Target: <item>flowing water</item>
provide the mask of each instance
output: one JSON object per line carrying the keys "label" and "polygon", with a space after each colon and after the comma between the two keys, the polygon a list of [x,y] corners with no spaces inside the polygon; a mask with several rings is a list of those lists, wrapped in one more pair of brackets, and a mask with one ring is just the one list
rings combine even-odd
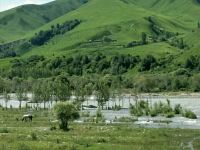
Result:
{"label": "flowing water", "polygon": [[[172,106],[174,106],[177,104],[181,104],[181,105],[184,109],[188,109],[192,110],[197,116],[199,118],[194,120],[182,117],[183,116],[177,116],[173,118],[168,118],[160,116],[152,118],[152,117],[147,116],[138,118],[138,121],[137,121],[133,123],[142,126],[152,128],[183,128],[200,129],[200,95],[180,95],[176,96],[154,95],[150,95],[144,94],[139,97],[139,99],[146,100],[148,100],[150,104],[154,105],[153,104],[160,101],[162,102],[166,102],[166,98],[170,100]],[[117,98],[113,99],[110,99],[110,101],[106,103],[106,106],[112,107],[114,104],[119,105],[119,104],[124,108],[119,111],[107,110],[102,110],[102,112],[106,120],[112,120],[116,118],[125,117],[130,117],[130,114],[128,109],[130,105],[135,103],[135,97],[129,96],[125,96],[121,99]],[[7,106],[8,107],[18,108],[19,106],[19,101],[17,101],[14,94],[11,95],[11,100],[8,101]],[[92,96],[86,101],[85,101],[83,105],[90,105],[97,106],[97,103],[94,96]],[[85,109],[84,112],[90,112],[90,115],[95,115],[96,113],[96,109]],[[37,105],[34,103],[27,103],[27,101],[22,101],[22,106],[25,107],[26,105],[31,106],[35,106]],[[0,97],[0,105],[4,107],[5,107],[5,101],[1,95]],[[39,107],[43,107],[45,105],[42,103],[37,104]],[[47,103],[46,105],[47,107],[51,107],[51,103]],[[28,95],[29,99],[32,95]]]}

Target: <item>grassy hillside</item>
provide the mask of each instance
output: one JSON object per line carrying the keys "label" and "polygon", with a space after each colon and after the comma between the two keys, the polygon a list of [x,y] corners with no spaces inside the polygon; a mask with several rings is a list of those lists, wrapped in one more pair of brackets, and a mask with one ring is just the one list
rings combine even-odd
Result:
{"label": "grassy hillside", "polygon": [[[31,51],[30,54],[39,53],[41,52],[44,53],[46,52],[51,55],[49,52],[61,51],[70,49],[74,48],[81,49],[75,45],[78,44],[83,43],[96,37],[100,36],[104,37],[103,33],[107,31],[111,34],[108,36],[115,40],[117,40],[116,45],[123,45],[134,40],[140,40],[142,32],[146,32],[149,34],[151,34],[150,24],[146,17],[153,16],[155,17],[159,25],[170,31],[184,33],[190,31],[193,27],[192,25],[190,26],[187,25],[188,23],[180,19],[180,20],[175,19],[176,16],[165,15],[161,13],[157,13],[151,10],[144,8],[133,3],[128,3],[128,4],[123,1],[103,0],[93,0],[79,9],[63,16],[53,21],[34,32],[38,32],[40,30],[44,30],[50,28],[50,26],[58,23],[61,23],[67,20],[71,20],[75,18],[83,21],[79,27],[67,34],[57,37],[53,41],[55,42],[50,43],[43,47],[38,47]],[[100,48],[100,49],[104,47],[104,45],[101,45],[96,47]],[[193,25],[197,22],[193,21]],[[116,47],[112,45],[113,49]],[[93,49],[97,49],[94,46]],[[52,43],[57,43],[53,45]],[[140,48],[143,49],[143,47]]]}
{"label": "grassy hillside", "polygon": [[[130,54],[134,56],[139,55],[142,59],[148,55],[153,55],[159,62],[158,67],[152,71],[141,73],[143,74],[174,73],[178,68],[183,68],[187,58],[191,55],[199,55],[199,37],[200,31],[197,23],[200,21],[200,4],[195,0],[142,0],[90,0],[82,6],[83,1],[72,2],[67,1],[70,5],[68,6],[76,6],[76,10],[64,12],[58,14],[53,12],[55,4],[61,4],[62,1],[58,1],[36,7],[46,7],[52,4],[52,9],[48,9],[54,14],[47,17],[51,18],[48,22],[44,22],[37,26],[28,30],[27,34],[20,33],[16,34],[10,30],[13,35],[12,38],[17,39],[17,37],[24,37],[28,40],[41,31],[52,32],[58,24],[61,25],[67,21],[71,21],[75,19],[79,20],[80,24],[71,30],[68,31],[61,34],[56,34],[50,38],[42,45],[33,45],[25,51],[21,52],[20,58],[26,59],[28,57],[32,55],[43,55],[47,58],[53,59],[57,56],[73,57],[75,55],[91,55],[94,53],[102,53],[110,58],[110,57],[121,54]],[[138,70],[140,63],[134,68],[129,70],[125,75],[132,76],[141,74]],[[5,25],[4,33],[6,34],[5,39],[9,39],[9,25]],[[1,60],[5,67],[9,65],[8,59]],[[142,44],[142,35],[145,34],[147,42]],[[15,12],[18,8],[8,11],[9,12],[13,12],[13,14],[17,15],[20,14]],[[29,7],[31,6],[22,6],[20,9]],[[2,12],[0,16],[4,16],[6,12]],[[38,13],[42,14],[44,12],[39,10]],[[26,21],[35,22],[26,18]],[[167,62],[162,62],[163,60]]]}
{"label": "grassy hillside", "polygon": [[0,43],[18,39],[19,38],[23,38],[23,37],[26,33],[35,29],[53,20],[58,17],[71,11],[78,8],[87,1],[85,0],[58,0],[47,4],[41,5],[26,5],[22,6],[6,11],[0,13]]}

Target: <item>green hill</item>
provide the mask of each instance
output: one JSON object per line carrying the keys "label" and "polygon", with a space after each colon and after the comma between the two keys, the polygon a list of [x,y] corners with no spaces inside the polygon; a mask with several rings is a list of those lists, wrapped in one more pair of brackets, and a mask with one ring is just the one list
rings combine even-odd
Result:
{"label": "green hill", "polygon": [[61,16],[73,10],[78,8],[87,1],[85,0],[58,0],[47,4],[41,5],[33,5],[33,4],[21,6],[10,10],[6,11],[0,13],[0,43],[9,41],[16,40],[23,37],[26,33],[44,25],[45,24],[55,19],[56,18]]}
{"label": "green hill", "polygon": [[[197,28],[197,23],[200,19],[199,14],[200,6],[192,0],[184,0],[186,1],[178,0],[174,1],[170,3],[163,0],[156,1],[156,6],[155,4],[155,0],[149,0],[148,3],[146,1],[130,0],[92,0],[82,7],[75,11],[73,11],[56,19],[30,34],[30,36],[39,31],[49,29],[51,25],[55,25],[58,23],[62,23],[67,20],[71,20],[76,19],[82,20],[81,25],[76,28],[68,33],[61,36],[56,37],[43,47],[36,47],[26,55],[41,53],[45,55],[48,53],[50,55],[53,53],[61,52],[73,49],[96,49],[95,46],[106,51],[107,47],[113,47],[108,49],[119,50],[125,49],[119,46],[125,45],[130,42],[140,40],[142,32],[146,32],[150,37],[153,33],[151,28],[151,24],[147,18],[151,16],[154,18],[156,25],[163,29],[167,31],[176,33],[177,31],[183,37],[191,33],[193,29]],[[105,36],[107,36],[114,40],[118,41],[110,46],[106,44],[98,45],[93,44],[89,45],[85,43],[96,38],[97,41]],[[166,49],[170,45],[163,44],[163,49]],[[144,52],[143,46],[140,46],[140,49]],[[183,14],[184,9],[187,13]],[[110,35],[103,35],[107,33]],[[162,51],[162,48],[159,50]]]}
{"label": "green hill", "polygon": [[[107,57],[99,64],[95,64],[108,68],[99,73],[110,74],[113,66],[112,61],[116,57],[129,54],[134,57],[128,57],[134,65],[128,67],[122,63],[120,74],[129,77],[136,77],[142,75],[158,75],[169,74],[170,76],[175,74],[185,75],[187,71],[193,74],[199,73],[198,64],[199,58],[195,56],[195,62],[190,63],[196,67],[190,68],[185,64],[190,62],[186,60],[192,55],[200,55],[199,51],[200,17],[200,3],[196,0],[106,0],[89,0],[88,2],[79,0],[64,1],[58,0],[51,3],[39,6],[32,5],[24,6],[0,13],[0,32],[2,36],[0,38],[7,42],[24,38],[25,41],[18,41],[9,43],[5,47],[5,44],[0,45],[2,54],[1,67],[10,66],[9,61],[16,58],[5,58],[8,56],[16,57],[28,61],[32,55],[43,55],[47,60],[42,62],[43,66],[47,67],[51,66],[50,61],[56,61],[55,69],[63,68],[62,61],[69,61],[64,59],[58,60],[62,65],[60,66],[56,59],[59,57],[72,59],[79,54],[81,58],[86,55],[90,57],[93,55],[96,56],[101,52],[102,58]],[[83,67],[84,73],[91,72],[85,65],[86,68]],[[37,64],[35,67],[41,67],[41,63]],[[8,24],[3,23],[7,18]],[[25,23],[20,23],[20,20],[24,20]],[[9,18],[10,14],[15,19]],[[95,61],[91,57],[91,62]],[[73,75],[73,70],[69,73]],[[148,60],[152,61],[149,65]],[[96,73],[99,71],[92,70]],[[140,59],[136,59],[137,55]],[[110,66],[106,66],[107,62]],[[27,11],[30,13],[23,13]]]}

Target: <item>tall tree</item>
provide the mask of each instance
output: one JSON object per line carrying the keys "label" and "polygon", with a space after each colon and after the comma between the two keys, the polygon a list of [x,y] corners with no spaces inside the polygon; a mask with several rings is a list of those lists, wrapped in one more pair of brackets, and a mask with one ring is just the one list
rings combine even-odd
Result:
{"label": "tall tree", "polygon": [[105,103],[106,105],[107,100],[108,102],[110,97],[109,89],[108,85],[104,84],[106,83],[102,81],[98,81],[96,85],[96,92],[95,92],[97,100],[99,107],[101,106],[103,110]]}
{"label": "tall tree", "polygon": [[52,93],[51,86],[51,81],[47,79],[43,79],[41,83],[41,87],[40,85],[41,89],[41,98],[44,104],[44,109],[46,109],[46,103],[49,102],[52,95],[51,91]]}
{"label": "tall tree", "polygon": [[71,90],[70,83],[66,74],[62,74],[62,75],[57,76],[54,82],[55,89],[55,93],[56,101],[66,101],[70,100],[71,92]]}
{"label": "tall tree", "polygon": [[22,101],[27,97],[27,88],[24,80],[20,78],[16,77],[13,79],[13,87],[16,93],[16,96],[19,102],[19,107],[21,110],[22,105]]}
{"label": "tall tree", "polygon": [[56,115],[60,122],[60,129],[63,129],[65,131],[69,130],[68,125],[69,125],[69,121],[74,121],[72,120],[77,119],[79,118],[79,114],[77,109],[76,108],[72,103],[66,102],[62,102],[57,104],[54,106],[54,108]]}
{"label": "tall tree", "polygon": [[3,85],[3,94],[5,102],[5,106],[7,110],[7,104],[11,97],[10,98],[11,88],[11,84],[10,80],[4,80],[3,83],[4,87]]}
{"label": "tall tree", "polygon": [[147,38],[147,34],[143,32],[141,37],[142,39],[141,40],[143,41],[141,41],[143,45],[144,45],[148,43]]}

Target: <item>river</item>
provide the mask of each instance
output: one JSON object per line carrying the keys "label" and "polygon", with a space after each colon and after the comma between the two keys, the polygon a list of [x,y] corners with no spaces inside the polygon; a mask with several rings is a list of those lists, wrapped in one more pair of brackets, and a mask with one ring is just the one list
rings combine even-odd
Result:
{"label": "river", "polygon": [[[133,123],[143,127],[156,128],[183,128],[196,129],[200,129],[200,95],[186,95],[188,94],[181,95],[177,95],[173,96],[163,95],[144,94],[139,96],[139,99],[146,100],[147,100],[152,104],[153,104],[160,101],[162,102],[166,102],[166,98],[170,100],[172,106],[174,106],[177,104],[181,104],[181,106],[185,109],[189,109],[193,111],[197,116],[198,118],[194,120],[192,119],[185,118],[181,116],[177,116],[173,118],[168,118],[160,116],[156,117],[139,117],[137,121]],[[126,117],[130,117],[130,114],[128,109],[130,105],[135,103],[135,98],[132,96],[125,95],[127,96],[123,96],[123,100],[119,100],[118,98],[112,99],[111,98],[109,102],[107,102],[106,106],[110,106],[110,107],[115,104],[119,104],[123,105],[123,109],[119,111],[107,110],[102,110],[102,112],[106,120],[112,120],[115,118]],[[8,107],[12,106],[14,108],[18,108],[19,106],[19,101],[17,101],[14,94],[11,94],[11,100],[8,101],[7,105]],[[92,96],[87,100],[89,101],[85,101],[83,105],[92,105],[97,106],[97,103],[94,96]],[[90,115],[94,115],[96,113],[96,109],[88,109],[82,111],[88,112],[89,110],[90,114]],[[22,106],[25,108],[26,104],[30,106],[30,105],[35,106],[33,105],[37,105],[33,103],[27,103],[28,102],[26,101],[22,101]],[[5,102],[2,96],[0,96],[0,105],[4,107],[5,107]],[[41,108],[42,107],[44,106],[43,102],[38,104]],[[45,106],[50,107],[50,103]],[[31,96],[29,93],[28,97],[30,98]],[[169,123],[163,123],[167,121]]]}

